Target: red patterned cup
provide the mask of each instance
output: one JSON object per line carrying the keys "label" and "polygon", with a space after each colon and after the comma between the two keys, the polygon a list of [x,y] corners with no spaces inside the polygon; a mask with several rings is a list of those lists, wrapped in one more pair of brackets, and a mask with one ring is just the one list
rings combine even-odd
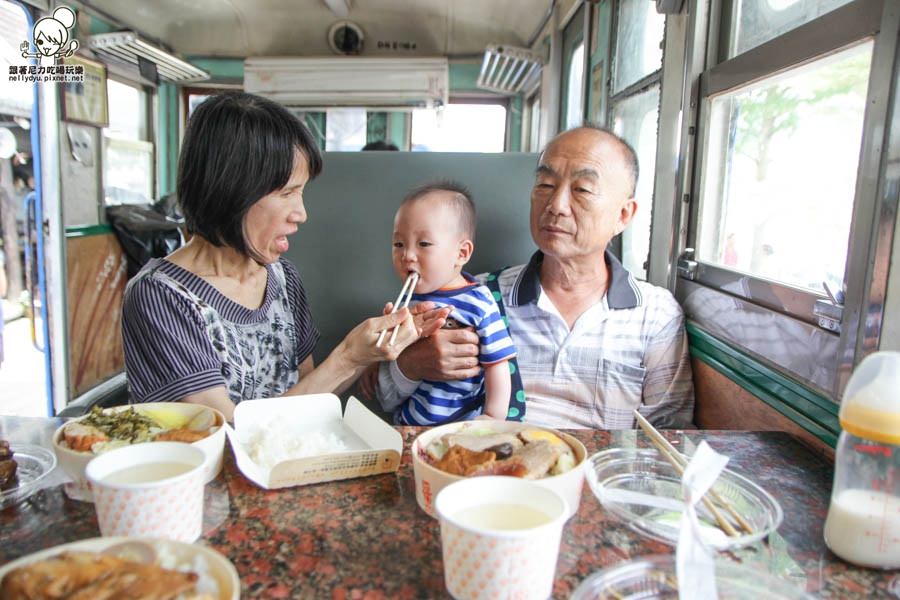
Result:
{"label": "red patterned cup", "polygon": [[551,597],[562,530],[568,514],[567,502],[558,492],[530,481],[509,477],[474,477],[450,484],[439,492],[435,501],[435,508],[440,520],[445,581],[448,591],[457,600],[491,600],[496,599],[541,600]]}
{"label": "red patterned cup", "polygon": [[102,454],[88,463],[85,473],[91,485],[102,536],[132,536],[162,538],[191,543],[200,537],[202,525],[205,453],[201,450],[188,444],[173,442],[154,442],[127,446]]}

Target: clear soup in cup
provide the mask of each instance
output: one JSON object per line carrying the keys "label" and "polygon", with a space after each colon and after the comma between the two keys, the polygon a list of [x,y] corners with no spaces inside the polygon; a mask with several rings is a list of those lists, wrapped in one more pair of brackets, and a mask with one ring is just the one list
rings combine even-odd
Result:
{"label": "clear soup in cup", "polygon": [[199,538],[202,526],[205,454],[201,449],[180,442],[151,442],[118,448],[96,457],[87,465],[86,474],[91,486],[102,536],[131,536],[161,538],[190,543]]}

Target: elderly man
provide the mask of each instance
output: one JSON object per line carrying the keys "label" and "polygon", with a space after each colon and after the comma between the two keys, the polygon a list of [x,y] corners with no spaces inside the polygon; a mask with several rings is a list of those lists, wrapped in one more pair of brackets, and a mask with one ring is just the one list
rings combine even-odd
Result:
{"label": "elderly man", "polygon": [[[626,228],[637,210],[634,193],[638,172],[637,158],[631,146],[607,130],[582,126],[553,138],[540,157],[531,198],[530,232],[539,249],[527,264],[505,269],[497,277],[527,398],[525,421],[550,427],[633,428],[635,408],[659,427],[686,427],[692,422],[693,390],[683,312],[669,291],[635,279],[606,248],[612,238]],[[420,379],[457,381],[477,374],[478,337],[469,330],[444,330],[408,348],[396,362],[381,366],[378,381],[381,403],[388,411],[412,393]]]}

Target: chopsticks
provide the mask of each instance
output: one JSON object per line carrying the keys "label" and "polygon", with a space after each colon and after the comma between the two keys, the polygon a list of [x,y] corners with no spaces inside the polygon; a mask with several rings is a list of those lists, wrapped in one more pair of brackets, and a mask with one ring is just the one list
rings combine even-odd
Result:
{"label": "chopsticks", "polygon": [[[634,410],[634,415],[641,429],[647,434],[662,456],[667,459],[679,475],[683,475],[688,460],[657,431],[638,411]],[[743,530],[750,534],[754,533],[752,526],[737,511],[730,502],[711,488],[707,493],[731,515]],[[706,495],[701,499],[706,507],[726,534],[732,537],[736,537],[740,535],[731,523],[719,511]]]}
{"label": "chopsticks", "polygon": [[[399,308],[407,308],[419,279],[419,274],[416,272],[411,272],[407,278],[394,304],[390,314],[394,314]],[[399,325],[394,328],[390,339],[387,345],[392,346],[396,340],[397,333],[400,327]],[[388,330],[386,329],[381,331],[376,343],[376,347],[380,347]]]}

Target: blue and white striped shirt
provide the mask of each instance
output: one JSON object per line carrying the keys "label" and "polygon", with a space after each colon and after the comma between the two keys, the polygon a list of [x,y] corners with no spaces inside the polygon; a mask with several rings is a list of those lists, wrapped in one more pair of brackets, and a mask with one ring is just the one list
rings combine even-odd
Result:
{"label": "blue and white striped shirt", "polygon": [[[438,306],[449,306],[453,309],[450,316],[461,325],[474,328],[480,339],[479,363],[485,366],[512,359],[516,352],[505,323],[489,288],[479,284],[469,273],[462,273],[470,285],[455,289],[439,290],[426,294],[414,294],[412,300],[416,303],[428,301]],[[413,393],[395,412],[395,420],[398,424],[421,425],[434,425],[446,422],[469,419],[481,413],[483,409],[484,371],[477,376],[463,380],[445,382],[431,381],[422,381]]]}

